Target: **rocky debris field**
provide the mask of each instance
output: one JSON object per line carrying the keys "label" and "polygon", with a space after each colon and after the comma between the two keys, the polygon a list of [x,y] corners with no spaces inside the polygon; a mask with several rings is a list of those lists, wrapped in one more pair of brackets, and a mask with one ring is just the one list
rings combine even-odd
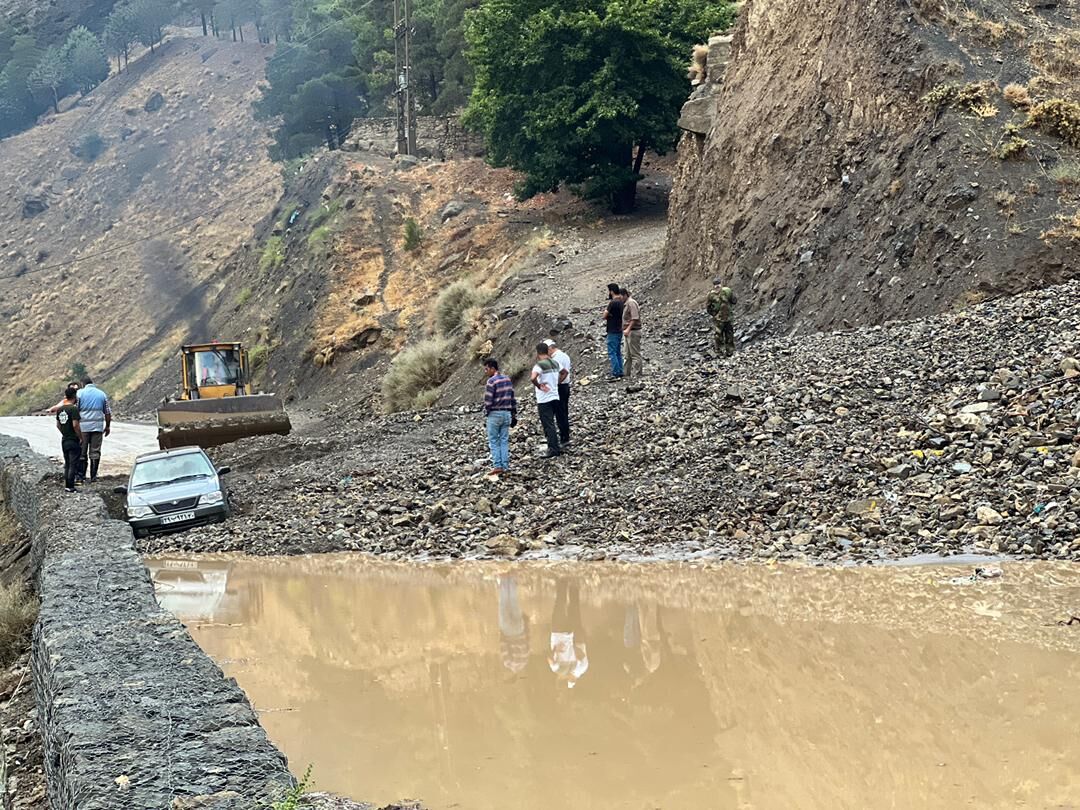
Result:
{"label": "rocky debris field", "polygon": [[477,557],[507,555],[586,558],[805,558],[815,561],[871,562],[920,554],[983,553],[1080,560],[1080,281],[1069,284],[919,321],[760,343],[729,360],[693,362],[701,331],[691,324],[666,330],[667,339],[686,344],[689,366],[650,375],[645,392],[634,394],[600,380],[579,379],[571,406],[575,429],[572,451],[552,462],[539,459],[541,440],[530,393],[512,441],[513,473],[491,481],[480,414],[448,411],[328,424],[325,435],[254,439],[219,451],[219,462],[231,464],[237,515],[224,525],[144,541],[144,550],[236,551],[264,554],[357,550],[396,556]]}

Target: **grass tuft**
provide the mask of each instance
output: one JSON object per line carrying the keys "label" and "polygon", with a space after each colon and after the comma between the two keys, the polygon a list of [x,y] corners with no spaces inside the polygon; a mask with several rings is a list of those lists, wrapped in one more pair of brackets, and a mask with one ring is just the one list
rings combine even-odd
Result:
{"label": "grass tuft", "polygon": [[384,407],[389,413],[431,405],[433,393],[437,396],[438,389],[449,377],[453,370],[450,341],[443,338],[431,338],[409,347],[397,355],[383,380],[382,391]]}
{"label": "grass tuft", "polygon": [[[489,301],[489,294],[467,279],[463,279],[452,284],[439,295],[436,301],[436,325],[439,332],[444,335],[450,335],[460,330],[466,321],[466,314]],[[475,313],[471,313],[474,318]]]}
{"label": "grass tuft", "polygon": [[0,585],[0,667],[5,667],[11,664],[28,646],[32,628],[38,614],[38,601],[24,585],[14,585]]}
{"label": "grass tuft", "polygon": [[278,268],[284,261],[285,257],[283,239],[281,236],[273,236],[268,239],[260,257],[259,267],[264,273]]}

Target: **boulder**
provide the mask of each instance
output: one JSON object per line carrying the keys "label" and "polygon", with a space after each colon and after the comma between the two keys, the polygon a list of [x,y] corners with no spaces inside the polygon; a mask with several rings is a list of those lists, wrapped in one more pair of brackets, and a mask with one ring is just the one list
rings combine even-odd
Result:
{"label": "boulder", "polygon": [[153,92],[147,99],[143,106],[144,112],[153,113],[159,111],[165,104],[165,97],[159,92]]}

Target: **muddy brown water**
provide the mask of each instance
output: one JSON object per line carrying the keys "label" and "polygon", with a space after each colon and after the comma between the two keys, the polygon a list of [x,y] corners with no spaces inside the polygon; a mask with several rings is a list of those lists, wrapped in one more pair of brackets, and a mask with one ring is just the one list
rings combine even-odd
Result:
{"label": "muddy brown water", "polygon": [[393,564],[345,554],[308,558],[149,558],[160,601],[186,623],[196,640],[248,693],[272,739],[285,751],[295,772],[311,763],[318,788],[381,804],[409,796],[436,810],[549,810],[560,807],[630,810],[909,808],[1080,808],[1080,627],[1056,624],[1080,611],[1080,566],[1006,563],[1001,578],[965,582],[973,567],[822,569],[765,565]]}

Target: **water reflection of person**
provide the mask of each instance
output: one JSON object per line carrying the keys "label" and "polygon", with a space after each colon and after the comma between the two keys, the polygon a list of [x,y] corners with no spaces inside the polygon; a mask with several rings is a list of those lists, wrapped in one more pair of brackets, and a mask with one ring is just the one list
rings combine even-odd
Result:
{"label": "water reflection of person", "polygon": [[624,669],[631,677],[634,689],[659,670],[664,658],[663,652],[668,645],[658,605],[645,605],[634,603],[626,607],[623,635],[623,644],[626,655],[624,662]]}
{"label": "water reflection of person", "polygon": [[552,626],[550,638],[551,654],[548,660],[550,667],[560,682],[565,682],[568,688],[573,688],[589,668],[586,644],[586,634],[581,622],[579,586],[564,578],[559,578],[556,587],[556,597],[552,618]]}
{"label": "water reflection of person", "polygon": [[498,580],[498,610],[501,656],[504,667],[514,674],[521,673],[527,665],[529,654],[529,634],[528,617],[523,614],[519,604],[516,578],[512,576],[500,576]]}

